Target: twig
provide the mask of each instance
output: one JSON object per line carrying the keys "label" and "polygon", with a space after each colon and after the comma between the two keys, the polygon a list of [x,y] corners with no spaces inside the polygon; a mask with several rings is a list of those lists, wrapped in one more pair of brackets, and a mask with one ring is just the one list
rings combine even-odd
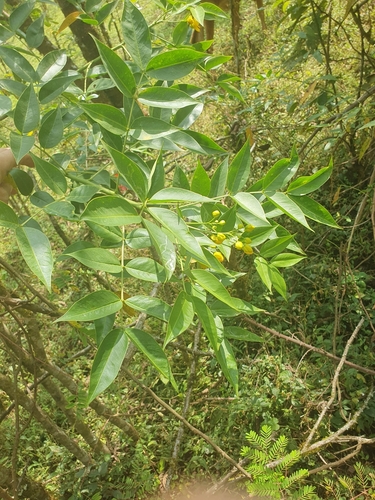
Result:
{"label": "twig", "polygon": [[340,373],[343,367],[345,361],[348,354],[349,349],[354,340],[358,334],[364,322],[364,318],[361,318],[357,326],[348,340],[345,347],[340,361],[335,371],[332,383],[331,397],[328,401],[324,406],[309,435],[304,444],[301,451],[305,452],[313,438],[323,419],[329,409],[332,405],[336,397],[337,386]]}
{"label": "twig", "polygon": [[360,451],[362,447],[362,444],[358,444],[353,452],[334,462],[328,463],[322,466],[316,468],[309,471],[309,475],[312,475],[327,469],[331,469],[339,466],[343,463],[348,461],[350,459],[357,455]]}
{"label": "twig", "polygon": [[206,441],[214,450],[235,467],[250,480],[252,479],[251,475],[238,463],[232,458],[221,448],[208,436],[198,429],[191,424],[171,407],[160,398],[148,387],[141,381],[134,376],[129,370],[125,368],[124,371],[128,376],[157,402],[177,419],[180,421],[196,435],[197,435]]}
{"label": "twig", "polygon": [[[244,316],[243,320],[248,323],[261,329],[269,333],[274,336],[281,338],[287,341],[298,345],[304,348],[320,354],[335,361],[336,362],[340,362],[340,357],[334,355],[320,348],[313,346],[302,341],[296,338],[285,335],[277,331],[259,323],[251,318],[245,317]],[[356,364],[346,360],[345,359],[344,364],[361,372],[371,375],[375,375],[375,370],[365,367]]]}

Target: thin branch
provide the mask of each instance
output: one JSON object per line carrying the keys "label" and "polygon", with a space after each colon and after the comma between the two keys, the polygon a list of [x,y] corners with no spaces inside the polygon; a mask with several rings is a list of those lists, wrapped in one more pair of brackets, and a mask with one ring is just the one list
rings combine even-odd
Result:
{"label": "thin branch", "polygon": [[198,429],[192,425],[183,417],[178,413],[169,405],[160,398],[148,387],[141,381],[132,374],[129,370],[125,368],[124,371],[127,375],[130,378],[138,385],[157,402],[177,419],[182,422],[185,426],[195,434],[203,439],[221,456],[235,467],[250,480],[252,479],[251,475],[238,463],[232,458],[221,448],[208,436]]}
{"label": "thin branch", "polygon": [[327,463],[324,465],[316,468],[309,471],[309,475],[311,475],[315,474],[324,470],[331,469],[339,466],[346,462],[350,459],[357,455],[360,451],[362,447],[362,444],[358,444],[353,452],[346,455],[340,459],[334,462]]}

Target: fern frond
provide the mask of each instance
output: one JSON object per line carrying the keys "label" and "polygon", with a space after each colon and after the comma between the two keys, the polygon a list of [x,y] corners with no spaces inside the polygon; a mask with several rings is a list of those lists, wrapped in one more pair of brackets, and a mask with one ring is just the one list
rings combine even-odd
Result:
{"label": "fern frond", "polygon": [[297,450],[292,450],[291,452],[281,459],[280,463],[277,465],[276,470],[280,471],[282,470],[286,470],[296,463],[297,463],[300,457],[300,452]]}
{"label": "fern frond", "polygon": [[369,488],[370,484],[369,477],[366,473],[366,470],[362,463],[358,462],[353,466],[357,475],[358,480],[363,490]]}
{"label": "fern frond", "polygon": [[253,451],[253,460],[258,464],[266,464],[269,460],[268,454],[263,451],[256,449],[254,450]]}
{"label": "fern frond", "polygon": [[291,499],[300,500],[318,500],[319,498],[316,493],[315,491],[315,487],[313,486],[307,485],[302,488],[301,488],[296,492],[292,495]]}
{"label": "fern frond", "polygon": [[260,436],[262,440],[262,448],[268,450],[271,445],[272,439],[272,429],[271,427],[267,425],[263,425],[260,432]]}
{"label": "fern frond", "polygon": [[275,441],[269,449],[268,451],[268,455],[270,460],[274,460],[283,456],[285,452],[287,445],[288,441],[286,437],[282,435]]}
{"label": "fern frond", "polygon": [[354,488],[354,484],[352,479],[346,476],[340,476],[339,475],[338,480],[342,486],[351,492]]}
{"label": "fern frond", "polygon": [[277,484],[273,483],[274,484],[270,483],[254,483],[250,484],[247,488],[249,493],[251,493],[272,499],[278,500],[282,498],[281,493],[279,489]]}
{"label": "fern frond", "polygon": [[299,469],[293,473],[289,476],[284,478],[283,483],[283,488],[288,488],[294,483],[308,476],[308,470],[306,469]]}
{"label": "fern frond", "polygon": [[251,448],[247,446],[244,446],[242,447],[240,452],[241,456],[247,457],[250,452],[251,452]]}
{"label": "fern frond", "polygon": [[246,438],[249,442],[251,446],[258,448],[262,448],[263,441],[262,439],[255,431],[251,430],[250,432],[246,434]]}

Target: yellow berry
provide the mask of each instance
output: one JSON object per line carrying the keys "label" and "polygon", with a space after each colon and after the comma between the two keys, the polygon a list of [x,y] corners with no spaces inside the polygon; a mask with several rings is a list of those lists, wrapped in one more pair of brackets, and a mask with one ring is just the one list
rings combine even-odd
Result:
{"label": "yellow berry", "polygon": [[243,242],[246,244],[250,244],[252,240],[250,239],[252,238],[247,237],[243,239]]}
{"label": "yellow berry", "polygon": [[236,249],[240,250],[242,249],[244,245],[243,242],[238,240],[234,245]]}
{"label": "yellow berry", "polygon": [[219,223],[221,225],[225,225],[226,221],[224,220],[220,220]]}
{"label": "yellow berry", "polygon": [[221,233],[217,233],[216,238],[216,243],[221,244],[226,238],[225,234]]}
{"label": "yellow berry", "polygon": [[247,224],[245,228],[246,233],[247,232],[250,232],[256,228],[251,224]]}
{"label": "yellow berry", "polygon": [[220,262],[222,263],[224,261],[224,257],[221,252],[217,251],[213,253],[214,257]]}
{"label": "yellow berry", "polygon": [[253,248],[248,244],[244,244],[246,245],[243,245],[242,249],[244,253],[248,255],[252,255],[253,253]]}
{"label": "yellow berry", "polygon": [[217,243],[217,236],[216,234],[212,234],[210,237],[210,238],[213,242]]}
{"label": "yellow berry", "polygon": [[214,210],[212,213],[212,217],[218,217],[220,215],[220,211],[218,210]]}
{"label": "yellow berry", "polygon": [[238,229],[241,229],[245,226],[241,223],[238,224]]}

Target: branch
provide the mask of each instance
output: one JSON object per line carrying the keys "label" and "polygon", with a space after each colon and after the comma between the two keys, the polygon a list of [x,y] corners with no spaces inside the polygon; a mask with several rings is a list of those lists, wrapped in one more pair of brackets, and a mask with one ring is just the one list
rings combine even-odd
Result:
{"label": "branch", "polygon": [[[340,362],[341,358],[330,353],[320,348],[315,347],[300,340],[280,333],[277,331],[259,323],[251,318],[245,317],[244,316],[243,320],[248,323],[261,329],[269,333],[274,336],[281,338],[287,341],[298,345],[308,350],[313,351],[333,360],[338,363]],[[361,366],[346,360],[344,360],[344,364],[348,366],[357,370],[357,371],[371,375],[375,375],[375,370]]]}

